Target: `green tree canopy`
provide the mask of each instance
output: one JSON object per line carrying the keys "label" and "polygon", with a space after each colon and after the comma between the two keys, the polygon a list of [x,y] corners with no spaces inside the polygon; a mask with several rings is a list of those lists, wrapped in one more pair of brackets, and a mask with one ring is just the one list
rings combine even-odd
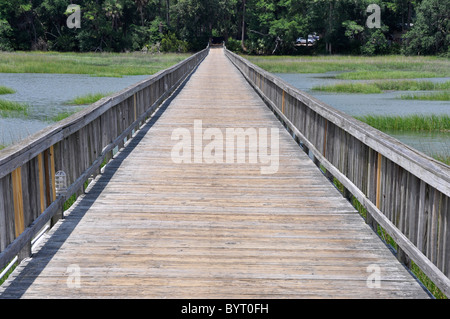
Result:
{"label": "green tree canopy", "polygon": [[[449,44],[450,2],[438,0],[224,0],[79,0],[75,2],[81,7],[81,28],[70,28],[65,24],[68,17],[66,10],[71,0],[1,0],[0,5],[0,50],[108,51],[167,50],[181,51],[186,50],[196,51],[204,48],[212,37],[222,37],[234,48],[257,54],[290,54],[333,53],[382,54],[402,51],[408,54],[449,54]],[[365,24],[368,17],[367,7],[372,4],[379,5],[381,12],[381,23],[379,28],[370,28]],[[299,37],[306,38],[314,34],[321,38],[311,46],[300,46],[295,43]]]}

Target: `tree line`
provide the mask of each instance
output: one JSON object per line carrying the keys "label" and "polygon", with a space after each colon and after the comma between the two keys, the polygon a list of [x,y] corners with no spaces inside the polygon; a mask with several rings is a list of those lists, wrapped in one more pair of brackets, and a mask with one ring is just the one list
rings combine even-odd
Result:
{"label": "tree line", "polygon": [[[124,52],[129,51],[162,51],[183,52],[201,50],[210,40],[225,41],[230,49],[251,54],[362,54],[369,55],[394,53],[430,55],[449,55],[450,1],[432,0],[212,0],[0,0],[0,50],[5,50],[100,51]],[[73,3],[80,6],[80,28],[72,28],[66,23],[72,12],[66,9]],[[379,10],[379,27],[368,27],[367,21],[371,16],[370,5],[376,5]],[[316,36],[311,44],[302,45],[296,42],[299,37],[306,39],[312,35]]]}

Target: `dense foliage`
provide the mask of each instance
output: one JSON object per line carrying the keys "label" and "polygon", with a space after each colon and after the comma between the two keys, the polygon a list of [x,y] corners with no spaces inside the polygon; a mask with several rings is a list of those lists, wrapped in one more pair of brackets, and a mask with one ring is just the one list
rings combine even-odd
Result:
{"label": "dense foliage", "polygon": [[[255,54],[351,53],[368,55],[392,53],[421,54],[449,54],[450,1],[432,0],[214,0],[0,0],[0,50],[106,51],[173,51],[178,52],[198,50],[205,47],[211,38],[226,39],[229,48]],[[71,2],[80,5],[81,28],[68,28],[66,21],[71,13],[66,11]],[[365,24],[371,12],[366,9],[371,3],[380,6],[381,27],[370,28]],[[310,46],[295,46],[297,37],[307,38],[312,34],[318,35],[320,39]]]}

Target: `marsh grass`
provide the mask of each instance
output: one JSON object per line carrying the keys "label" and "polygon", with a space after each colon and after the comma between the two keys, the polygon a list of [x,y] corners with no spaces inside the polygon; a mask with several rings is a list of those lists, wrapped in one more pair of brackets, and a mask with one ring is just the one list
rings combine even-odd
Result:
{"label": "marsh grass", "polygon": [[438,132],[450,132],[450,116],[445,114],[441,115],[415,115],[399,116],[369,115],[356,117],[355,118],[381,131],[414,131],[421,132],[419,131]]}
{"label": "marsh grass", "polygon": [[98,76],[119,77],[126,75],[150,75],[167,68],[187,58],[191,54],[177,54],[173,53],[163,54],[121,53],[75,53],[39,52],[0,52],[0,73],[36,73],[85,74]]}
{"label": "marsh grass", "polygon": [[29,106],[26,104],[12,101],[4,100],[0,99],[0,117],[7,117],[21,115],[27,115],[27,113]]}
{"label": "marsh grass", "polygon": [[412,261],[411,262],[411,266],[410,268],[412,272],[419,280],[429,291],[436,299],[448,299],[444,293],[430,280],[416,264]]}
{"label": "marsh grass", "polygon": [[405,100],[418,100],[439,101],[450,101],[450,91],[444,91],[442,92],[437,92],[422,94],[405,94],[400,96],[400,99]]}
{"label": "marsh grass", "polygon": [[372,83],[339,83],[332,85],[316,86],[311,89],[317,91],[331,92],[342,93],[352,93],[373,94],[382,93],[382,91],[379,87]]}
{"label": "marsh grass", "polygon": [[345,93],[357,93],[368,94],[381,93],[384,91],[403,91],[436,90],[446,90],[450,89],[450,80],[442,83],[438,83],[430,81],[424,81],[402,80],[403,81],[386,80],[382,81],[366,82],[345,82],[332,85],[315,86],[311,89],[318,91]]}
{"label": "marsh grass", "polygon": [[14,89],[8,87],[2,86],[0,86],[0,95],[7,94],[12,94],[16,92]]}
{"label": "marsh grass", "polygon": [[432,154],[431,156],[437,160],[443,162],[445,164],[450,166],[450,155],[438,154]]}
{"label": "marsh grass", "polygon": [[373,83],[382,90],[387,90],[408,91],[431,90],[446,90],[450,89],[450,81],[440,83],[429,81],[414,81],[410,80],[400,81],[393,81],[390,80],[386,81],[377,81]]}
{"label": "marsh grass", "polygon": [[[369,115],[358,117],[355,118],[379,130],[387,133],[397,131],[424,132],[441,132],[450,133],[450,116],[445,114],[441,115],[419,115],[397,116],[391,116]],[[450,149],[446,148],[446,144],[444,144],[440,152],[425,151],[429,156],[447,165],[450,165]]]}
{"label": "marsh grass", "polygon": [[76,113],[82,109],[76,109],[78,110],[68,111],[61,112],[54,116],[49,118],[47,121],[52,122],[57,122],[62,120]]}
{"label": "marsh grass", "polygon": [[111,94],[112,93],[90,93],[85,95],[79,96],[67,102],[66,103],[66,104],[71,105],[80,105],[91,104],[96,102],[104,97],[105,97]]}
{"label": "marsh grass", "polygon": [[272,73],[313,73],[342,72],[334,77],[341,79],[363,80],[376,79],[404,79],[434,77],[446,77],[450,76],[450,60],[445,58],[417,56],[404,56],[398,55],[369,57],[359,56],[251,56],[245,55],[244,57],[265,70]]}
{"label": "marsh grass", "polygon": [[[0,285],[1,285],[5,282],[8,277],[14,270],[18,265],[20,263],[16,262],[15,262],[5,275],[1,278],[0,279]],[[7,267],[6,265],[3,269],[0,269],[0,273]]]}
{"label": "marsh grass", "polygon": [[426,78],[441,77],[445,77],[444,73],[438,71],[434,72],[430,72],[426,71],[425,72],[415,71],[394,71],[385,70],[381,71],[359,71],[343,73],[334,76],[338,79],[349,80],[361,80],[384,79],[403,79]]}

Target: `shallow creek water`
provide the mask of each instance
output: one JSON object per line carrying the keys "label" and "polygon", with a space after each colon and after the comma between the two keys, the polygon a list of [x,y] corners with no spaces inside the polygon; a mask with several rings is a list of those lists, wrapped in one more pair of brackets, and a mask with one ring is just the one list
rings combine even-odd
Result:
{"label": "shallow creek water", "polygon": [[[450,114],[450,102],[446,101],[435,101],[401,100],[399,97],[403,94],[420,93],[420,91],[394,91],[378,94],[356,94],[334,93],[315,91],[311,89],[315,86],[335,84],[341,82],[350,82],[345,80],[341,80],[333,78],[336,72],[320,74],[290,74],[282,73],[274,74],[289,84],[311,95],[329,105],[351,116],[376,115],[395,115],[424,114]],[[450,155],[450,133],[446,133],[386,132],[390,135],[410,146],[426,154],[437,154]],[[429,81],[442,82],[449,81],[450,78],[429,78],[425,79],[416,79]]]}
{"label": "shallow creek water", "polygon": [[26,116],[0,118],[0,144],[4,145],[8,145],[16,142],[48,126],[52,122],[48,120],[62,112],[69,112],[80,109],[86,106],[67,105],[66,103],[73,98],[90,93],[111,93],[119,91],[148,77],[147,75],[141,76],[107,77],[94,77],[87,75],[61,74],[36,74],[26,73],[22,74],[4,73],[0,73],[0,85],[15,89],[16,93],[12,94],[0,95],[1,99],[25,103],[30,106]]}

